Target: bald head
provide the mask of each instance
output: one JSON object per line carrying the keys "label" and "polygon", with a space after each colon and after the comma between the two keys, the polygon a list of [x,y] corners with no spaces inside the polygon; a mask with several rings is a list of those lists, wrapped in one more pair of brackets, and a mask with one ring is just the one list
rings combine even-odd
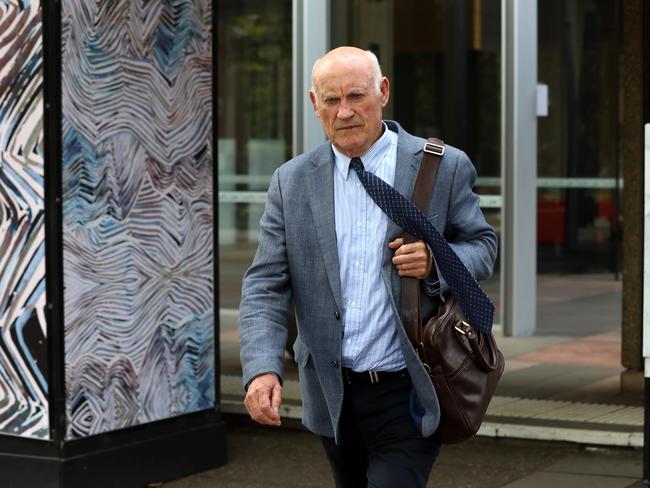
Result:
{"label": "bald head", "polygon": [[312,71],[312,90],[317,91],[319,87],[319,82],[324,72],[334,63],[346,64],[357,69],[367,69],[371,77],[378,93],[380,89],[382,78],[383,78],[380,65],[376,56],[373,52],[350,46],[343,46],[331,50],[322,57],[315,61]]}
{"label": "bald head", "polygon": [[361,156],[379,137],[383,131],[382,118],[382,111],[389,99],[389,83],[387,78],[382,75],[377,59],[371,52],[352,47],[341,47],[331,51],[315,62],[312,74],[312,88],[309,94],[316,115],[320,120],[327,137],[338,150],[349,157]]}

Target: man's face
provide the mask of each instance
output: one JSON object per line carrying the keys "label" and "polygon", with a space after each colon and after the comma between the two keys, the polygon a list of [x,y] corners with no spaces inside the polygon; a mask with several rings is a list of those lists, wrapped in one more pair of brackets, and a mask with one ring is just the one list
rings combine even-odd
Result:
{"label": "man's face", "polygon": [[310,97],[316,114],[320,119],[325,133],[333,145],[347,157],[356,157],[362,155],[381,135],[382,110],[389,100],[389,82],[384,76],[378,91],[374,80],[372,65],[365,56],[349,57],[324,60],[318,70],[314,83],[315,91],[310,91]]}

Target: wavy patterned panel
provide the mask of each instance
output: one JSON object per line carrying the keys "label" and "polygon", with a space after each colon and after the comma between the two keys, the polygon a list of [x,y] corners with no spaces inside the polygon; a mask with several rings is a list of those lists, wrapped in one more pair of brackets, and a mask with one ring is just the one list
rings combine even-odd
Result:
{"label": "wavy patterned panel", "polygon": [[43,439],[48,437],[47,363],[46,324],[44,313],[45,301],[43,150],[43,121],[42,30],[41,13],[38,2],[8,0],[0,0],[0,433],[18,435]]}
{"label": "wavy patterned panel", "polygon": [[213,231],[212,63],[211,0],[118,0],[108,1],[62,0],[63,167],[65,344],[68,438],[82,437],[213,407],[215,403],[213,294],[214,290]]}

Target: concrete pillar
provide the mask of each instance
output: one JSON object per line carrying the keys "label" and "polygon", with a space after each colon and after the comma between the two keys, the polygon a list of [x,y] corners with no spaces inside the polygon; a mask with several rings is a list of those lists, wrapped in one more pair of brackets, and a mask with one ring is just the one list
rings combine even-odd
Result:
{"label": "concrete pillar", "polygon": [[622,365],[629,369],[621,376],[621,387],[625,392],[642,388],[643,379],[641,371],[643,367],[642,360],[643,269],[644,195],[643,128],[643,51],[643,0],[626,0],[622,5],[622,45],[623,53],[620,85],[622,97],[620,150],[622,159],[624,186],[622,204],[624,219],[623,246],[622,321]]}

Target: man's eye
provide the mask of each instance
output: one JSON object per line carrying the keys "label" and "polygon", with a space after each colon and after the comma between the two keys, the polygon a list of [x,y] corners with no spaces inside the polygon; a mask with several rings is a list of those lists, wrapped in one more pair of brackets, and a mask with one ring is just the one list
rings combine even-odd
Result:
{"label": "man's eye", "polygon": [[354,93],[349,95],[349,98],[353,100],[358,100],[362,98],[363,98],[364,94],[360,93]]}
{"label": "man's eye", "polygon": [[332,104],[336,102],[338,100],[335,98],[325,98],[324,101],[325,104]]}

